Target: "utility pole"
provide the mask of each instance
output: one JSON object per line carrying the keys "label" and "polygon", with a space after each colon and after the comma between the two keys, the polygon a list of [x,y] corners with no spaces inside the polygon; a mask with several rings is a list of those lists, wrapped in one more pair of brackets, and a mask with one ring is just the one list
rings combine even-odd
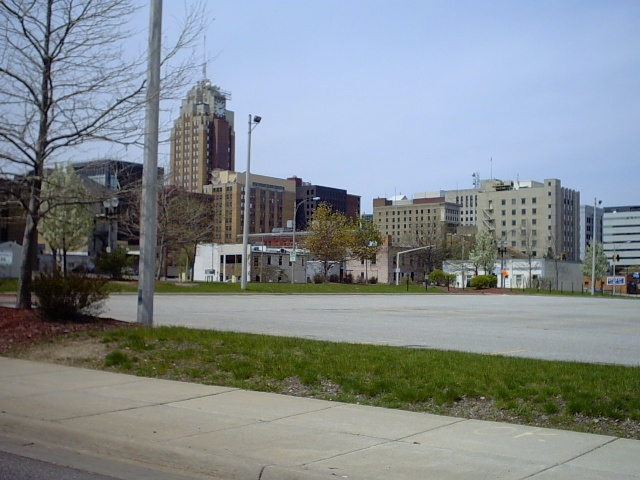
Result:
{"label": "utility pole", "polygon": [[162,20],[162,0],[150,0],[149,35],[148,51],[144,158],[141,206],[140,259],[138,291],[137,322],[149,326],[153,326],[153,304],[157,231],[157,185],[158,181],[157,164],[158,153],[160,72]]}

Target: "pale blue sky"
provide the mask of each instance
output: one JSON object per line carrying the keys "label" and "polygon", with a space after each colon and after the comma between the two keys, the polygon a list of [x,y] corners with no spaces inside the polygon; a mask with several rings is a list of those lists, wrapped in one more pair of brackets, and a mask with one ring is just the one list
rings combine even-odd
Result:
{"label": "pale blue sky", "polygon": [[[245,171],[248,114],[257,114],[264,118],[252,135],[252,172],[279,177],[297,176],[316,184],[339,187],[362,197],[362,211],[371,213],[373,197],[471,187],[473,171],[483,178],[534,180],[559,177],[565,186],[581,192],[581,203],[592,204],[595,195],[607,206],[640,203],[640,1],[537,0],[533,1],[287,0],[209,0],[206,5],[215,19],[206,31],[209,79],[234,95],[229,107],[236,115],[236,170]],[[164,0],[164,30],[169,35],[185,3],[175,0]],[[170,114],[174,119],[180,107],[176,101]]]}

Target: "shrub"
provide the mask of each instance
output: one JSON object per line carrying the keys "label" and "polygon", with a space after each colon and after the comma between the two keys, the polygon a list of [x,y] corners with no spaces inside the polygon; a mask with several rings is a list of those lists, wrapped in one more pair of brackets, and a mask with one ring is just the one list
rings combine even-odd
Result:
{"label": "shrub", "polygon": [[55,319],[74,320],[83,315],[96,315],[101,312],[104,302],[108,297],[107,281],[103,279],[90,278],[83,274],[74,273],[63,276],[58,269],[51,272],[41,272],[33,281],[33,291],[37,298],[37,304],[49,317]]}
{"label": "shrub", "polygon": [[372,284],[377,284],[378,282],[378,278],[373,276],[369,279],[369,283]]}
{"label": "shrub", "polygon": [[324,283],[324,277],[322,274],[318,273],[319,274],[315,274],[313,278],[313,282],[316,284],[320,284]]}
{"label": "shrub", "polygon": [[497,285],[497,277],[493,275],[479,275],[471,279],[470,284],[471,287],[477,289],[495,288]]}
{"label": "shrub", "polygon": [[344,276],[343,283],[348,284],[352,284],[353,282],[353,275],[350,273],[349,273]]}
{"label": "shrub", "polygon": [[101,253],[96,261],[96,268],[98,272],[110,275],[111,278],[115,280],[121,280],[126,269],[132,265],[133,258],[129,257],[125,249],[119,248],[110,253]]}
{"label": "shrub", "polygon": [[329,282],[332,283],[339,283],[340,281],[340,276],[337,274],[331,274],[329,278]]}
{"label": "shrub", "polygon": [[436,269],[429,274],[429,279],[432,284],[441,285],[445,285],[446,279],[446,275],[442,270],[438,269]]}

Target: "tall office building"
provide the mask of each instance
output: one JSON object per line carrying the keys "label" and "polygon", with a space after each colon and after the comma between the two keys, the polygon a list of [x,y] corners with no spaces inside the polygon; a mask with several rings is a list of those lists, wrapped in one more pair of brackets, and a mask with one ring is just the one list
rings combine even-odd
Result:
{"label": "tall office building", "polygon": [[332,207],[334,211],[342,213],[347,217],[353,220],[359,219],[360,214],[360,196],[349,194],[346,190],[332,187],[316,185],[309,182],[305,182],[296,175],[287,179],[295,182],[296,188],[296,206],[301,202],[305,203],[296,209],[296,230],[300,231],[305,230],[317,206],[321,203],[327,203]]}
{"label": "tall office building", "polygon": [[478,194],[478,231],[490,230],[497,241],[505,241],[509,247],[519,250],[524,254],[533,257],[543,257],[549,254],[578,262],[580,254],[580,196],[579,192],[563,187],[559,179],[545,179],[544,182],[528,181],[507,181],[493,180],[483,182],[482,190]]}
{"label": "tall office building", "polygon": [[[212,196],[213,222],[214,231],[213,241],[217,243],[239,243],[243,232],[244,218],[244,207],[246,188],[246,173],[223,170],[213,170],[212,175],[212,181],[203,188],[203,192]],[[250,177],[251,184],[250,193],[250,209],[249,234],[270,233],[275,228],[282,228],[292,219],[295,196],[295,185],[293,181],[260,175],[252,173]]]}
{"label": "tall office building", "polygon": [[630,267],[640,265],[640,206],[637,205],[633,206],[627,206],[605,207],[604,209],[602,230],[603,248],[609,262],[612,267],[615,263],[619,273],[621,267]]}
{"label": "tall office building", "polygon": [[211,172],[216,169],[235,170],[235,146],[234,113],[227,109],[227,102],[232,96],[207,80],[201,80],[188,93],[182,104],[179,117],[175,120],[171,136],[170,163],[170,184],[192,192],[202,193],[204,185],[210,184]]}

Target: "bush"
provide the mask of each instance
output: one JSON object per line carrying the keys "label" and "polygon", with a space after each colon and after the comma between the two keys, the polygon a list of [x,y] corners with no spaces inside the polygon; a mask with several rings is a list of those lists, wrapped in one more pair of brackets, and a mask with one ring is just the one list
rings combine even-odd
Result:
{"label": "bush", "polygon": [[133,258],[128,256],[126,250],[119,248],[110,253],[101,253],[96,261],[96,268],[98,272],[109,275],[113,280],[121,280],[125,271],[130,267],[133,261]]}
{"label": "bush", "polygon": [[340,276],[337,274],[331,274],[329,278],[329,282],[332,283],[340,283]]}
{"label": "bush", "polygon": [[78,319],[81,315],[96,315],[101,312],[104,302],[108,297],[107,281],[103,279],[90,278],[83,274],[74,273],[63,276],[58,269],[51,272],[41,272],[33,281],[33,291],[37,298],[37,305],[44,311],[48,317],[55,319],[68,320]]}
{"label": "bush", "polygon": [[320,284],[324,283],[324,275],[323,275],[319,273],[317,274],[315,274],[313,278],[313,282],[316,284]]}
{"label": "bush", "polygon": [[377,284],[378,282],[378,278],[373,276],[369,279],[369,283],[373,285],[373,284]]}
{"label": "bush", "polygon": [[480,289],[495,288],[497,285],[497,277],[493,275],[479,275],[473,278],[472,278],[470,282],[470,286],[475,289]]}
{"label": "bush", "polygon": [[442,270],[438,269],[436,269],[429,274],[429,280],[431,284],[440,285],[445,285],[446,279],[446,275]]}
{"label": "bush", "polygon": [[345,275],[343,279],[343,283],[348,284],[353,284],[353,275],[350,273],[349,273]]}

